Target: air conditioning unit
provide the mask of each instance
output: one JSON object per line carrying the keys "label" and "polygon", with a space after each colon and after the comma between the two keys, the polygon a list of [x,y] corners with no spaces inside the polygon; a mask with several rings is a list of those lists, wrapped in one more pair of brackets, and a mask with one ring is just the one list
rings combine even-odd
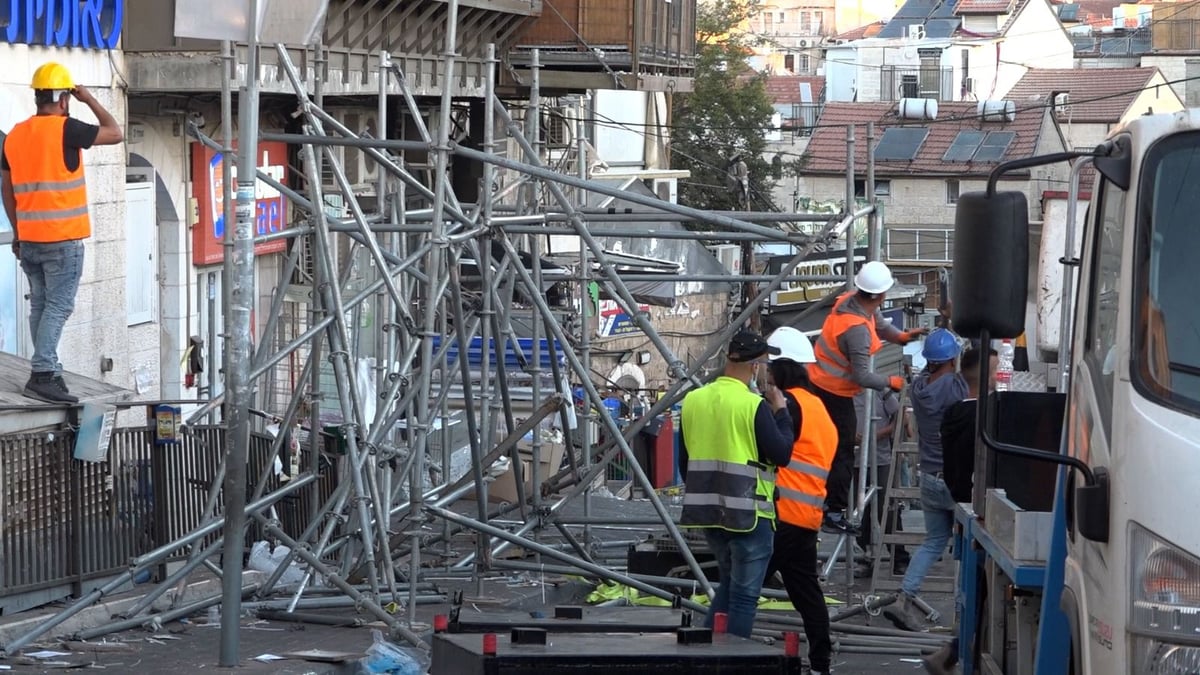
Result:
{"label": "air conditioning unit", "polygon": [[[349,183],[356,194],[375,194],[379,175],[379,164],[359,148],[341,147],[331,147],[333,155],[341,166]],[[335,107],[328,110],[329,114],[341,124],[357,135],[374,138],[380,136],[377,125],[377,114],[375,110],[365,108]],[[329,161],[322,164],[322,185],[328,190],[336,190],[338,185]]]}
{"label": "air conditioning unit", "polygon": [[968,78],[963,79],[963,93],[975,93],[975,84],[976,86],[975,78]]}
{"label": "air conditioning unit", "polygon": [[925,26],[921,24],[907,25],[907,37],[912,40],[921,40],[926,37]]}
{"label": "air conditioning unit", "polygon": [[675,178],[660,178],[653,181],[653,189],[658,198],[669,203],[678,203],[678,180]]}
{"label": "air conditioning unit", "polygon": [[734,244],[722,244],[708,247],[711,253],[715,256],[725,269],[728,272],[733,275],[741,275],[742,271],[742,255],[741,246]]}
{"label": "air conditioning unit", "polygon": [[799,41],[799,47],[804,48],[808,47],[810,42],[806,39],[802,39],[800,40]]}
{"label": "air conditioning unit", "polygon": [[568,149],[574,146],[577,138],[576,131],[579,114],[576,108],[564,105],[551,108],[543,117],[542,127],[543,139],[547,148],[551,150],[560,149]]}

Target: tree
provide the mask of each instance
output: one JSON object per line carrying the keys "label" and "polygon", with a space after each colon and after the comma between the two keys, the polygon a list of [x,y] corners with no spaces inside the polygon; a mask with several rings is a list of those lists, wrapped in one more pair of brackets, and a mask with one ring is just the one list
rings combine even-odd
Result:
{"label": "tree", "polygon": [[[737,30],[748,19],[758,13],[761,0],[709,0],[700,2],[697,11],[697,56],[693,93],[675,95],[671,149],[673,166],[691,171],[691,177],[680,187],[680,202],[692,207],[713,210],[774,210],[770,195],[774,184],[771,165],[763,156],[767,145],[765,134],[770,129],[774,109],[765,87],[765,76],[754,72],[747,63],[747,38]],[[748,192],[742,188],[737,175],[743,171],[748,179]]]}

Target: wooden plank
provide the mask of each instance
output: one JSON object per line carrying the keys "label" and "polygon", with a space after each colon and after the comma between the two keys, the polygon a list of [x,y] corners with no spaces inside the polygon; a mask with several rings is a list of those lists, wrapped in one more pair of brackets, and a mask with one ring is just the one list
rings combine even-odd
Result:
{"label": "wooden plank", "polygon": [[520,39],[520,44],[533,46],[542,45],[578,45],[579,41],[575,34],[579,29],[581,0],[545,0],[542,14]]}
{"label": "wooden plank", "polygon": [[[586,22],[580,25],[579,32],[588,43],[595,45],[620,45],[633,50],[634,0],[585,0]],[[643,19],[644,25],[649,23],[650,18],[647,11],[647,15]],[[653,3],[643,3],[644,9],[649,10]]]}
{"label": "wooden plank", "polygon": [[[29,360],[8,353],[0,353],[0,434],[16,433],[33,429],[59,425],[67,421],[66,407],[58,406],[24,396],[23,389],[30,376],[31,369]],[[64,371],[63,377],[71,393],[79,397],[81,403],[90,402],[109,403],[132,400],[134,396],[133,392],[104,382]]]}

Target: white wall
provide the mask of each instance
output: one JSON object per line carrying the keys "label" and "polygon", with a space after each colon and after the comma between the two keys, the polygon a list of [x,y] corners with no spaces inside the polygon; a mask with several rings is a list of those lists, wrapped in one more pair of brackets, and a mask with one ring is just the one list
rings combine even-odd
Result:
{"label": "white wall", "polygon": [[595,129],[595,146],[599,156],[611,166],[645,168],[645,128],[647,117],[647,93],[634,91],[595,90],[593,103],[596,122]]}
{"label": "white wall", "polygon": [[[1072,68],[1074,61],[1074,48],[1047,0],[1031,0],[1020,13],[1009,28],[1000,46],[1000,61],[995,88],[986,98],[1002,99],[1030,68]],[[985,98],[981,93],[980,99]]]}
{"label": "white wall", "polygon": [[834,47],[828,49],[826,53],[825,70],[826,83],[825,88],[825,96],[827,101],[853,101],[858,86],[857,50],[851,47]]}
{"label": "white wall", "polygon": [[[86,244],[84,270],[74,312],[66,326],[57,352],[66,370],[132,390],[132,369],[156,360],[158,329],[157,323],[128,327],[126,317],[125,284],[125,217],[124,194],[126,149],[124,145],[96,147],[83,153],[93,234]],[[0,128],[7,132],[16,123],[35,112],[29,81],[34,70],[47,61],[56,61],[68,67],[76,83],[86,86],[122,125],[126,121],[126,100],[117,73],[124,68],[122,54],[115,52],[0,44],[0,119]],[[19,292],[17,313],[25,336],[18,347],[5,349],[29,358],[32,354],[27,325],[28,304]],[[97,122],[87,107],[75,101],[70,108],[72,116],[92,124]],[[100,373],[101,356],[113,359],[113,371]],[[158,394],[157,383],[141,395],[153,398]],[[20,289],[26,288],[23,274],[15,275]],[[4,256],[10,256],[8,247],[4,247]]]}

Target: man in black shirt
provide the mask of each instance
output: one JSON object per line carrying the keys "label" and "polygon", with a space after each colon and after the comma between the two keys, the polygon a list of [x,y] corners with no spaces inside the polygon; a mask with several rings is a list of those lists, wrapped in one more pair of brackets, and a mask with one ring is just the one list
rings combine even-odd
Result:
{"label": "man in black shirt", "polygon": [[[944,455],[944,478],[955,501],[960,503],[971,501],[975,448],[977,400],[979,396],[979,364],[981,357],[981,349],[969,349],[962,354],[959,371],[969,387],[966,399],[951,406],[944,415],[940,430]],[[998,360],[997,352],[989,347],[990,373],[994,374]],[[994,377],[989,376],[989,382],[994,382]]]}

